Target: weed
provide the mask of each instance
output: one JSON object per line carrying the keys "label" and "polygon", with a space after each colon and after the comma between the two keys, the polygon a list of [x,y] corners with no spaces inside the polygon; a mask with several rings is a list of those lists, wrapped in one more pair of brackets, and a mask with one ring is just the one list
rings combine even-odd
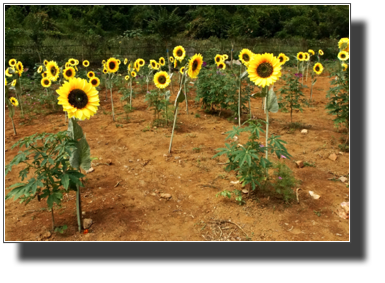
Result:
{"label": "weed", "polygon": [[151,127],[150,129],[150,125],[147,125],[143,130],[142,128],[142,132],[145,132],[150,131]]}
{"label": "weed", "polygon": [[201,148],[199,147],[195,147],[191,150],[195,153],[199,153],[201,150]]}
{"label": "weed", "polygon": [[316,167],[315,163],[314,162],[310,163],[312,162],[306,162],[306,161],[302,164],[304,164],[304,167]]}
{"label": "weed", "polygon": [[314,214],[318,216],[319,218],[321,215],[321,211],[318,211],[314,210],[314,212],[313,210]]}
{"label": "weed", "polygon": [[195,118],[200,118],[200,114],[198,113],[196,113],[195,116]]}

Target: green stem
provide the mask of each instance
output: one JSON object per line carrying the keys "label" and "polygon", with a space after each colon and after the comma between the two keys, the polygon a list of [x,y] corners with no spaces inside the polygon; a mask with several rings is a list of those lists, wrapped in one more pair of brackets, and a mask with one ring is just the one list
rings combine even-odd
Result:
{"label": "green stem", "polygon": [[105,88],[106,90],[105,101],[107,101],[108,93],[108,86],[107,79],[108,81],[107,76],[107,74],[105,74],[105,78],[106,76],[105,81]]}
{"label": "green stem", "polygon": [[132,109],[132,78],[130,75],[130,109]]}
{"label": "green stem", "polygon": [[[115,121],[114,114],[114,106],[113,102],[112,89],[112,82],[110,82],[110,94],[111,98],[112,110],[113,121]],[[111,79],[111,74],[110,76],[110,81]]]}
{"label": "green stem", "polygon": [[239,91],[238,108],[238,122],[240,128],[241,125],[241,82],[242,78],[241,80],[242,69],[242,65],[240,65],[240,69],[239,82]]}
{"label": "green stem", "polygon": [[[16,134],[17,136],[17,134],[14,123],[13,118],[14,117],[10,116],[13,128],[15,136]],[[12,105],[12,107],[13,107],[13,106]]]}
{"label": "green stem", "polygon": [[171,138],[170,140],[169,153],[171,153],[172,145],[173,138],[175,126],[178,112],[178,104],[176,104],[175,112],[174,117],[173,127],[172,132]]}
{"label": "green stem", "polygon": [[265,146],[266,150],[266,158],[268,161],[268,137],[269,123],[269,119],[268,102],[268,97],[269,91],[268,93],[268,88],[267,86],[263,88],[266,92],[265,106],[266,112],[266,142]]}
{"label": "green stem", "polygon": [[76,207],[77,211],[77,218],[78,226],[78,230],[80,233],[82,228],[81,219],[81,201],[80,190],[80,186],[78,185],[76,185],[77,189]]}
{"label": "green stem", "polygon": [[184,77],[185,75],[184,85],[184,89],[186,104],[186,110],[188,116],[188,99],[187,95],[186,82],[186,76],[187,76],[185,73]]}
{"label": "green stem", "polygon": [[19,102],[21,110],[22,116],[24,117],[23,105],[21,104],[23,104],[21,100],[22,85],[21,84],[21,77],[19,77],[20,85],[20,91]]}

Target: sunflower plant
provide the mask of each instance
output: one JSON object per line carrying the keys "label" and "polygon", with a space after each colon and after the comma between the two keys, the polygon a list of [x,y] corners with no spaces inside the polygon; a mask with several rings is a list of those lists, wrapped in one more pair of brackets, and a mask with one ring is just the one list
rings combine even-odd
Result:
{"label": "sunflower plant", "polygon": [[5,90],[5,101],[8,107],[9,111],[9,116],[11,119],[14,135],[18,135],[17,134],[13,118],[15,113],[15,108],[13,107],[17,107],[19,104],[18,100],[14,97],[9,97],[9,89],[14,89],[14,86],[9,86],[6,81]]}
{"label": "sunflower plant", "polygon": [[47,208],[51,211],[52,223],[52,230],[55,231],[59,228],[62,232],[66,227],[57,227],[55,223],[54,214],[54,203],[60,207],[63,195],[71,190],[75,190],[79,186],[83,186],[80,179],[85,176],[72,167],[70,159],[71,152],[76,148],[76,142],[64,131],[53,134],[42,133],[23,138],[12,146],[12,149],[17,147],[26,149],[19,152],[5,168],[5,176],[9,173],[15,165],[24,165],[24,169],[19,171],[19,176],[23,182],[26,178],[31,177],[26,182],[13,184],[7,189],[12,189],[5,197],[6,200],[12,198],[26,204],[36,198],[40,201],[47,198]]}

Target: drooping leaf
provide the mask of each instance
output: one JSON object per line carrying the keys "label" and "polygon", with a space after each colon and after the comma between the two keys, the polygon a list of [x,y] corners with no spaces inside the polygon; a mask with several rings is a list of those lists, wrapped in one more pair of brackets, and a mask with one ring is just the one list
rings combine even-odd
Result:
{"label": "drooping leaf", "polygon": [[273,87],[269,90],[267,100],[268,98],[268,111],[272,112],[273,113],[277,113],[279,109],[279,104],[278,106],[277,98],[273,89]]}
{"label": "drooping leaf", "polygon": [[76,148],[71,154],[70,159],[70,163],[72,167],[77,169],[81,168],[84,170],[88,170],[91,166],[90,148],[84,136],[78,142],[76,146]]}
{"label": "drooping leaf", "polygon": [[76,120],[76,119],[71,118],[70,120],[69,118],[68,130],[69,136],[73,139],[77,141],[83,137],[84,136],[82,128],[79,126]]}

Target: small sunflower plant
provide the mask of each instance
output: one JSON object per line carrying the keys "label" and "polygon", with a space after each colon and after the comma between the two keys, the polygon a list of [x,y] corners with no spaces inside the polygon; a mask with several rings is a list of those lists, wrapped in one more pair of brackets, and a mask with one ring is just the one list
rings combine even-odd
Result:
{"label": "small sunflower plant", "polygon": [[15,90],[15,86],[13,86],[8,83],[7,84],[7,80],[5,77],[5,101],[9,111],[9,117],[11,118],[12,128],[13,126],[14,135],[16,136],[17,134],[13,118],[15,113],[15,106],[16,108],[19,104],[18,100],[14,97],[9,97],[9,94],[10,90]]}

